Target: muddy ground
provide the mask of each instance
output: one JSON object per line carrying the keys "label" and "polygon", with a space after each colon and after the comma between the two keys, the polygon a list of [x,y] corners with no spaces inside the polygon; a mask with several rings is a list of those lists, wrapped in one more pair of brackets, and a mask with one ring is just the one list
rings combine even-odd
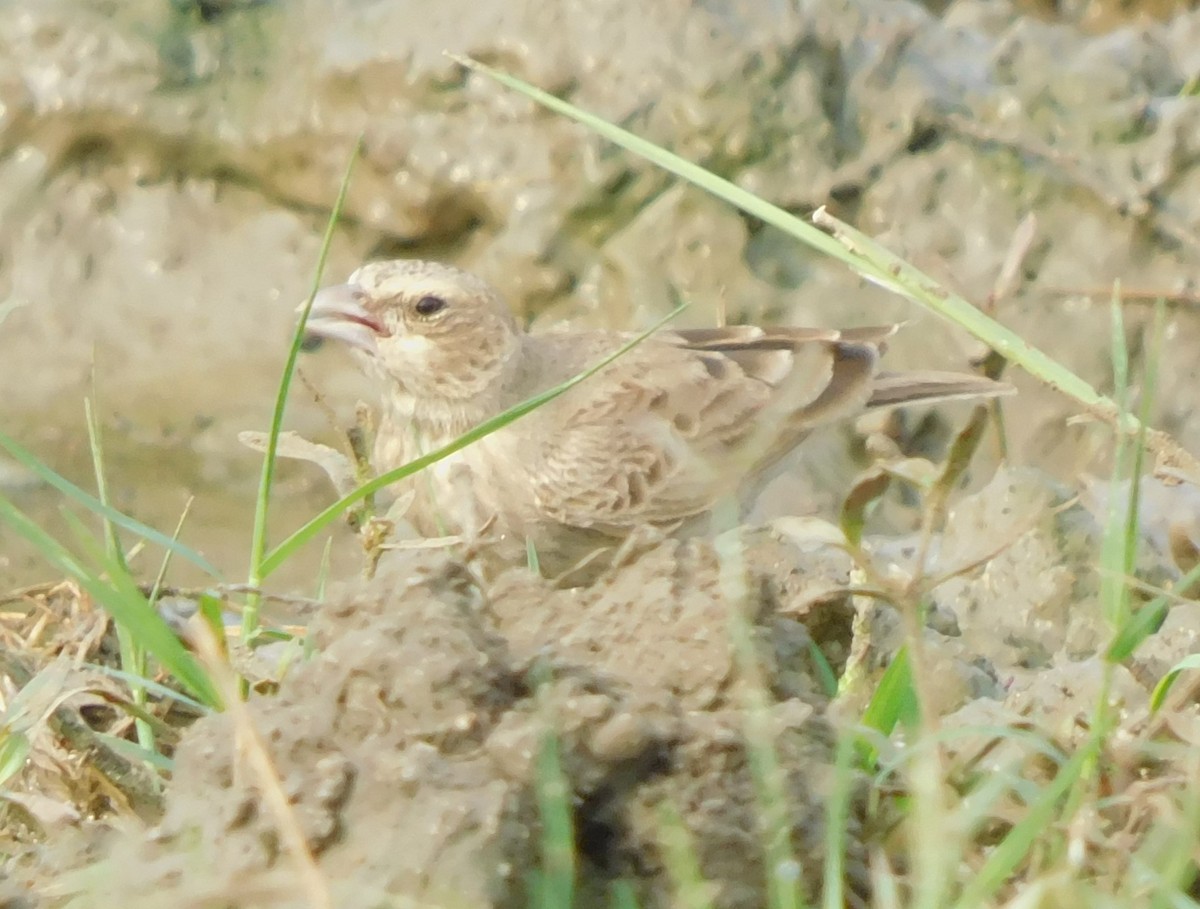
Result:
{"label": "muddy ground", "polygon": [[[1200,262],[1200,107],[1186,87],[1200,70],[1200,13],[1168,5],[1154,17],[1091,3],[1059,16],[1002,2],[955,2],[936,12],[912,3],[666,4],[400,2],[184,3],[51,0],[0,13],[0,425],[72,478],[89,476],[81,399],[94,394],[105,430],[115,504],[166,530],[195,495],[185,537],[233,577],[243,574],[258,463],[236,433],[266,426],[296,304],[307,292],[325,218],[356,135],[365,143],[328,268],[332,278],[377,255],[447,258],[487,276],[531,325],[639,326],[688,298],[687,324],[760,321],[837,325],[908,320],[887,356],[890,367],[964,368],[980,349],[959,331],[453,63],[443,50],[487,60],[622,124],[801,214],[824,204],[971,299],[1103,389],[1111,386],[1108,299],[1120,280],[1135,369],[1144,361],[1152,300],[1168,297],[1154,423],[1199,450],[1196,279]],[[640,905],[665,905],[663,806],[679,812],[718,906],[763,904],[761,813],[747,761],[746,699],[768,692],[764,734],[781,755],[787,826],[813,893],[837,727],[860,706],[901,639],[898,612],[845,589],[865,579],[806,517],[832,518],[870,451],[937,459],[968,410],[959,405],[877,426],[843,427],[805,445],[730,542],[667,544],[585,589],[560,590],[518,569],[484,578],[450,552],[389,557],[374,581],[341,584],[312,619],[317,653],[237,716],[202,719],[180,743],[161,818],[102,790],[78,817],[54,816],[27,797],[48,765],[83,773],[55,741],[16,784],[0,820],[34,850],[9,853],[0,905],[46,904],[78,892],[83,905],[307,906],[312,897],[246,755],[247,729],[258,730],[334,905],[388,905],[404,896],[442,905],[525,905],[541,860],[535,762],[542,729],[557,729],[576,826],[583,905],[606,904],[613,881],[632,881]],[[1032,724],[1069,751],[1093,702],[1107,629],[1098,610],[1097,550],[1112,439],[1064,396],[1014,374],[1020,393],[1005,419],[1006,469],[992,431],[925,569],[951,579],[936,589],[925,655],[947,725]],[[308,357],[288,426],[326,440],[350,420],[362,386],[345,358],[333,350]],[[1182,604],[1116,680],[1130,730],[1142,730],[1149,687],[1195,644],[1193,606]],[[1193,491],[1153,488],[1144,525],[1143,579],[1157,585],[1179,576],[1174,540],[1197,538]],[[920,497],[894,492],[867,534],[872,562],[886,579],[913,575]],[[867,899],[870,850],[889,845],[888,819],[863,778],[853,792],[847,865],[853,899]],[[316,470],[285,469],[275,517],[280,534],[330,500]],[[59,501],[17,465],[0,459],[0,491],[54,529]],[[0,590],[47,578],[45,566],[0,526]],[[281,593],[313,591],[317,548],[276,579]],[[748,622],[761,679],[730,648],[731,607]],[[350,530],[335,534],[334,577],[353,578],[362,560]],[[856,681],[832,704],[813,651]]]}

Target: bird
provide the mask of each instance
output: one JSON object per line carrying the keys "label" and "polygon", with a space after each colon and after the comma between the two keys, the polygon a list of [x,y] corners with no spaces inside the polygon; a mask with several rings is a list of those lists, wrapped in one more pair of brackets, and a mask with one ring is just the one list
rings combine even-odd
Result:
{"label": "bird", "polygon": [[[921,401],[997,396],[1011,391],[1011,387],[978,375],[928,371],[890,373],[879,369],[880,358],[897,324],[841,329],[733,325],[719,328],[661,329],[549,402],[404,481],[412,496],[407,519],[423,537],[486,535],[511,556],[533,547],[543,566],[551,558],[560,569],[615,547],[639,529],[673,535],[701,525],[719,503],[740,496],[815,428],[871,409]],[[490,418],[591,368],[630,342],[635,333],[602,330],[527,332],[518,322],[498,291],[478,276],[451,265],[421,260],[387,260],[365,263],[344,283],[323,288],[313,297],[305,328],[307,342],[338,341],[349,347],[379,396],[373,468],[382,474],[447,444]]]}

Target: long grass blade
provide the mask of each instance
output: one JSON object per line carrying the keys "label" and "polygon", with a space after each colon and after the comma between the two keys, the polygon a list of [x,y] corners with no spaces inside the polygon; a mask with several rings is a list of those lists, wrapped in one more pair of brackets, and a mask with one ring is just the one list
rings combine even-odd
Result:
{"label": "long grass blade", "polygon": [[845,894],[846,858],[851,798],[855,773],[853,763],[856,749],[854,736],[843,731],[838,738],[832,786],[826,806],[824,879],[822,892],[824,909],[842,909],[846,904]]}
{"label": "long grass blade", "polygon": [[1200,563],[1191,569],[1173,585],[1173,593],[1163,594],[1141,607],[1119,631],[1105,655],[1106,661],[1117,663],[1129,658],[1144,640],[1156,631],[1169,611],[1173,602],[1177,602],[1181,595],[1192,595],[1195,584],[1200,583]]}
{"label": "long grass blade", "polygon": [[43,481],[90,511],[137,535],[182,557],[217,580],[223,580],[221,572],[199,553],[169,536],[112,508],[63,477],[10,437],[0,431],[0,444],[13,459],[39,476]]}
{"label": "long grass blade", "polygon": [[1014,874],[1028,855],[1053,819],[1063,798],[1076,784],[1085,766],[1094,759],[1094,749],[1089,742],[1089,747],[1085,747],[1076,752],[1060,770],[1053,781],[1045,787],[1036,801],[1030,805],[1024,816],[1012,827],[1004,838],[990,853],[983,866],[969,879],[953,909],[973,909],[985,905]]}
{"label": "long grass blade", "polygon": [[[360,134],[352,150],[344,171],[337,198],[327,223],[310,291],[295,329],[277,391],[276,400],[266,445],[258,490],[252,536],[248,586],[257,590],[269,572],[263,569],[267,546],[267,529],[269,506],[282,424],[295,367],[302,347],[306,324],[316,296],[320,289],[334,233],[345,203],[353,167],[361,153],[363,138]],[[247,599],[242,618],[242,639],[249,645],[258,629],[259,619],[259,596],[251,595]]]}
{"label": "long grass blade", "polygon": [[119,669],[94,663],[82,664],[90,671],[99,673],[119,680],[131,685],[136,684],[143,686],[149,693],[161,698],[175,701],[203,714],[211,712],[210,708],[186,694],[147,677],[140,677]]}
{"label": "long grass blade", "polygon": [[[98,498],[106,507],[110,505],[101,431],[91,399],[84,398],[85,417]],[[147,655],[128,627],[118,622],[116,626],[121,666],[136,677],[148,676]],[[129,574],[128,562],[115,523],[102,516],[107,561],[124,574]],[[139,744],[146,752],[155,753],[155,732],[150,723],[140,717],[135,719],[135,728]],[[140,709],[146,705],[146,690],[137,683],[129,683],[132,702]],[[97,384],[93,367],[92,384],[94,397]]]}
{"label": "long grass blade", "polygon": [[712,886],[704,879],[692,837],[676,804],[668,799],[663,802],[658,811],[659,840],[663,854],[663,864],[672,884],[674,898],[671,905],[686,909],[713,909]]}
{"label": "long grass blade", "polygon": [[541,840],[542,865],[535,877],[536,884],[534,905],[539,909],[571,909],[575,891],[577,860],[570,783],[562,763],[561,744],[556,731],[556,717],[549,695],[550,675],[546,666],[535,668],[535,682],[539,716],[543,725],[537,746],[534,786],[542,829]]}
{"label": "long grass blade", "polygon": [[138,744],[110,734],[99,732],[95,732],[96,738],[105,744],[115,753],[131,761],[145,762],[161,773],[168,774],[174,771],[174,761],[155,750],[146,748]]}
{"label": "long grass blade", "polygon": [[[1081,402],[1089,411],[1118,425],[1124,433],[1136,434],[1140,424],[1132,414],[1121,415],[1115,403],[1071,371],[1009,329],[860,232],[820,210],[813,218],[836,234],[832,236],[779,207],[681,157],[519,79],[474,60],[450,54],[453,60],[527,97],[546,108],[578,122],[609,141],[657,165],[751,215],[843,263],[878,284],[920,304],[968,331],[1008,360]],[[1180,467],[1200,474],[1200,465],[1176,447],[1171,450],[1181,461]]]}

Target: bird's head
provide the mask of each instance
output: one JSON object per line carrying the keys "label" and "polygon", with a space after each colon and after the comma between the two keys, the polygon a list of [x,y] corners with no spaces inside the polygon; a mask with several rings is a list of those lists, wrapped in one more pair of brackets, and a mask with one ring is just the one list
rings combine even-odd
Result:
{"label": "bird's head", "polygon": [[352,347],[366,370],[398,386],[401,392],[417,400],[464,402],[484,394],[505,376],[506,366],[520,346],[520,332],[508,308],[495,290],[475,276],[448,265],[414,260],[370,262],[353,273],[346,284],[328,287],[317,293],[307,324],[309,338],[338,340]]}

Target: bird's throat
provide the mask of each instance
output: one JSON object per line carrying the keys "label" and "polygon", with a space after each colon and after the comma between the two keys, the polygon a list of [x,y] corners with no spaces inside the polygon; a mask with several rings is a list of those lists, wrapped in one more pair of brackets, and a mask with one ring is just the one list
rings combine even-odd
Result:
{"label": "bird's throat", "polygon": [[496,414],[491,408],[480,406],[481,402],[474,400],[469,402],[415,397],[404,393],[396,393],[386,403],[380,422],[380,433],[399,433],[414,440],[420,450],[414,451],[413,456],[427,453],[449,444]]}

